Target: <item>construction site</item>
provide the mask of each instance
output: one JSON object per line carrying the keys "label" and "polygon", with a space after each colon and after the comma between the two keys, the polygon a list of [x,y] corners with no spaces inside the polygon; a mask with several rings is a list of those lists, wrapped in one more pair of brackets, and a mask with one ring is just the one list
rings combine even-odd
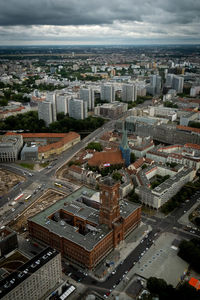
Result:
{"label": "construction site", "polygon": [[67,195],[66,193],[52,189],[48,189],[43,193],[41,197],[40,197],[31,204],[16,218],[9,223],[9,227],[20,234],[25,233],[28,231],[27,224],[27,219],[32,216],[36,214],[42,210],[48,207],[54,203]]}
{"label": "construction site", "polygon": [[7,170],[0,168],[0,196],[2,196],[9,192],[13,187],[19,184],[24,181],[25,181],[25,179],[24,177],[19,175],[15,173],[13,173]]}

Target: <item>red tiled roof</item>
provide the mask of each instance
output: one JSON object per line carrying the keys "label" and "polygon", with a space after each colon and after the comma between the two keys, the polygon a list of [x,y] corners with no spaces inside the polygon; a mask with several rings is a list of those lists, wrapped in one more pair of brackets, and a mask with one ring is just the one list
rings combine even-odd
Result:
{"label": "red tiled roof", "polygon": [[60,141],[50,144],[43,146],[38,147],[38,151],[39,153],[41,152],[45,152],[50,150],[53,149],[59,148],[73,140],[81,136],[75,132],[70,132],[66,134]]}
{"label": "red tiled roof", "polygon": [[168,155],[170,156],[168,157],[178,158],[176,159],[181,159],[184,157],[180,154],[176,153],[172,153]]}
{"label": "red tiled roof", "polygon": [[180,148],[184,146],[180,145],[169,145],[171,146],[167,146],[159,148],[158,151],[170,149],[176,148]]}
{"label": "red tiled roof", "polygon": [[52,149],[56,149],[61,147],[71,141],[81,136],[79,134],[75,132],[63,133],[25,133],[19,134],[11,132],[7,132],[6,135],[22,135],[24,139],[25,138],[54,138],[52,137],[60,138],[60,140],[54,143],[49,144],[44,146],[40,146],[38,147],[38,151],[39,153],[48,151]]}
{"label": "red tiled roof", "polygon": [[106,163],[110,163],[111,165],[120,164],[124,164],[124,159],[123,161],[122,155],[120,150],[115,150],[117,151],[95,152],[92,158],[90,160],[89,158],[88,164],[91,166],[100,166]]}
{"label": "red tiled roof", "polygon": [[145,172],[146,175],[149,174],[154,171],[158,169],[158,167],[156,166],[154,167],[148,171]]}
{"label": "red tiled roof", "polygon": [[145,160],[144,158],[140,158],[134,162],[133,165],[135,169],[137,169],[142,166]]}
{"label": "red tiled roof", "polygon": [[[19,134],[23,136],[23,138],[54,138],[52,137],[60,138],[64,137],[69,133],[21,133]],[[7,132],[6,135],[11,135],[15,134],[15,135],[19,133]]]}
{"label": "red tiled roof", "polygon": [[190,131],[197,132],[195,133],[200,133],[200,128],[195,128],[186,126],[178,125],[177,124],[177,128],[181,130]]}
{"label": "red tiled roof", "polygon": [[68,169],[80,174],[81,172],[82,174],[82,170],[80,166],[75,165],[71,165]]}
{"label": "red tiled roof", "polygon": [[145,163],[152,164],[154,161],[153,160],[149,158],[145,158]]}
{"label": "red tiled roof", "polygon": [[196,144],[188,143],[184,145],[186,147],[195,149],[200,150],[200,145]]}

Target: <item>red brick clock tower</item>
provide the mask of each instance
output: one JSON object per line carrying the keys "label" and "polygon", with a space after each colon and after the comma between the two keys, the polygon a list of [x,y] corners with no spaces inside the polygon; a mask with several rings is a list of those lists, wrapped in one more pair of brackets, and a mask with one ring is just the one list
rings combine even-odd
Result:
{"label": "red brick clock tower", "polygon": [[118,221],[120,218],[119,196],[119,188],[120,184],[119,182],[115,182],[112,178],[108,177],[105,177],[103,181],[100,184],[100,191],[101,189],[100,197],[101,205],[99,215],[99,220],[100,224],[106,224],[111,230],[113,227],[113,223]]}

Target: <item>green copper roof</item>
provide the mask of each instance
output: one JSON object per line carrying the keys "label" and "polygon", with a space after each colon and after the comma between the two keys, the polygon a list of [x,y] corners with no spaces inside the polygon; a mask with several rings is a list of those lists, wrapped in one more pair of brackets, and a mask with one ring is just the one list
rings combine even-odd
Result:
{"label": "green copper roof", "polygon": [[122,136],[121,147],[124,149],[129,149],[128,140],[127,136],[127,132],[124,127],[124,123],[123,122],[122,132]]}

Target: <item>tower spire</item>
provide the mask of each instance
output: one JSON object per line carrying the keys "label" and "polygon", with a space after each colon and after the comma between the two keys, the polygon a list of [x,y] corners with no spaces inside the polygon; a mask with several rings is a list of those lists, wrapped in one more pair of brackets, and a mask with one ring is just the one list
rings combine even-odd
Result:
{"label": "tower spire", "polygon": [[122,156],[125,161],[126,166],[129,166],[130,164],[130,149],[128,144],[127,131],[125,128],[124,123],[123,121],[122,128],[122,140],[120,145],[120,149],[122,153]]}

